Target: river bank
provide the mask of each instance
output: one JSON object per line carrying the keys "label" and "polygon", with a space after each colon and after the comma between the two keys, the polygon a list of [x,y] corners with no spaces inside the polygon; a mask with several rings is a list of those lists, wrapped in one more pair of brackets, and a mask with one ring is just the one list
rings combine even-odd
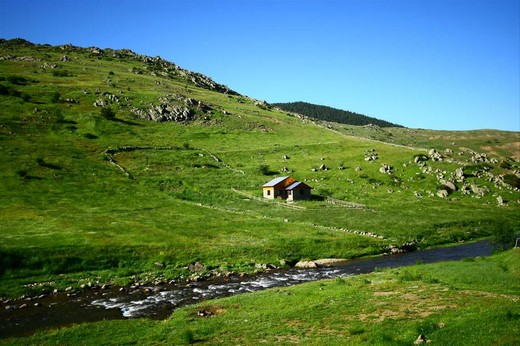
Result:
{"label": "river bank", "polygon": [[74,324],[101,320],[135,318],[145,317],[155,319],[166,319],[176,308],[206,300],[275,287],[296,285],[300,283],[325,279],[367,273],[378,269],[441,261],[457,260],[470,257],[487,256],[491,253],[489,242],[484,241],[434,249],[338,262],[331,266],[308,269],[291,268],[287,269],[272,269],[253,275],[242,275],[207,279],[202,281],[185,281],[163,282],[157,285],[147,284],[121,287],[108,285],[91,288],[86,287],[80,291],[71,290],[54,294],[0,301],[0,333],[1,337],[27,336],[38,330],[60,327]]}

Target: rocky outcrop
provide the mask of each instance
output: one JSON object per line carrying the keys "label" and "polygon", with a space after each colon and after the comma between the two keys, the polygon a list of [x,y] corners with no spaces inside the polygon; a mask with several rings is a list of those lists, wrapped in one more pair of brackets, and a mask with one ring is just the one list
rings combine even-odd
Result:
{"label": "rocky outcrop", "polygon": [[481,197],[485,196],[486,194],[490,192],[488,187],[482,187],[478,185],[474,184],[471,184],[470,187],[471,191],[475,194]]}
{"label": "rocky outcrop", "polygon": [[365,155],[364,160],[367,161],[376,161],[378,158],[378,154],[375,149],[370,149],[366,151],[364,155]]}
{"label": "rocky outcrop", "polygon": [[147,109],[133,108],[131,112],[145,119],[160,122],[172,121],[177,122],[188,122],[196,119],[198,114],[211,113],[211,108],[202,102],[192,98],[188,98],[181,95],[168,95],[159,99],[160,104],[152,105]]}
{"label": "rocky outcrop", "polygon": [[432,160],[433,161],[443,161],[444,157],[442,154],[435,149],[431,149],[429,152],[429,156]]}
{"label": "rocky outcrop", "polygon": [[455,179],[456,181],[461,183],[464,182],[465,178],[464,169],[461,167],[460,167],[456,169],[455,174]]}

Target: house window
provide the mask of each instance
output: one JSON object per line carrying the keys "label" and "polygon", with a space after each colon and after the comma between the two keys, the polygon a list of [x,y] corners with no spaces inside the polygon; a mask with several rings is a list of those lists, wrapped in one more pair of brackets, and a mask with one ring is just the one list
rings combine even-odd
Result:
{"label": "house window", "polygon": [[266,193],[269,197],[271,195],[271,191],[270,190],[266,190]]}

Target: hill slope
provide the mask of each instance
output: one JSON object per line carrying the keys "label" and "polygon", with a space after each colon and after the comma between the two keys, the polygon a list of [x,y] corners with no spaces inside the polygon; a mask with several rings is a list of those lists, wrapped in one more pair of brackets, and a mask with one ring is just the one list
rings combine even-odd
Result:
{"label": "hill slope", "polygon": [[400,125],[394,124],[389,122],[353,112],[342,110],[330,107],[303,102],[293,102],[289,103],[273,103],[272,105],[283,110],[307,116],[314,119],[359,126],[372,125],[376,125],[382,127],[403,127]]}
{"label": "hill slope", "polygon": [[[94,282],[119,284],[254,270],[256,265],[286,265],[303,258],[338,257],[349,258],[386,252],[406,245],[419,248],[477,238],[520,226],[517,147],[502,144],[520,142],[518,133],[498,132],[480,134],[492,141],[480,152],[481,143],[468,136],[463,145],[447,148],[443,132],[427,132],[425,142],[433,151],[420,148],[409,132],[385,132],[376,140],[392,137],[393,145],[374,140],[366,128],[340,125],[323,126],[318,122],[280,111],[247,96],[242,96],[205,76],[185,70],[163,59],[147,57],[125,50],[38,45],[21,40],[0,41],[0,200],[0,281],[0,296],[29,291],[36,293]],[[295,204],[262,200],[261,186],[276,175],[289,175],[313,187],[314,200]],[[188,265],[198,262],[204,266],[202,272],[191,272]],[[501,142],[492,140],[498,134]]]}

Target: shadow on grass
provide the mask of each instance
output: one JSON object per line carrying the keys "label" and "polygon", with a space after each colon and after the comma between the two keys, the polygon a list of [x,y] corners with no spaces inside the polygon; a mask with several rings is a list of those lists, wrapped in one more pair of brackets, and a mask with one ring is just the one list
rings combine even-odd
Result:
{"label": "shadow on grass", "polygon": [[127,125],[133,126],[137,126],[142,127],[143,125],[138,123],[121,119],[115,118],[116,117],[108,119],[108,120],[121,123]]}

